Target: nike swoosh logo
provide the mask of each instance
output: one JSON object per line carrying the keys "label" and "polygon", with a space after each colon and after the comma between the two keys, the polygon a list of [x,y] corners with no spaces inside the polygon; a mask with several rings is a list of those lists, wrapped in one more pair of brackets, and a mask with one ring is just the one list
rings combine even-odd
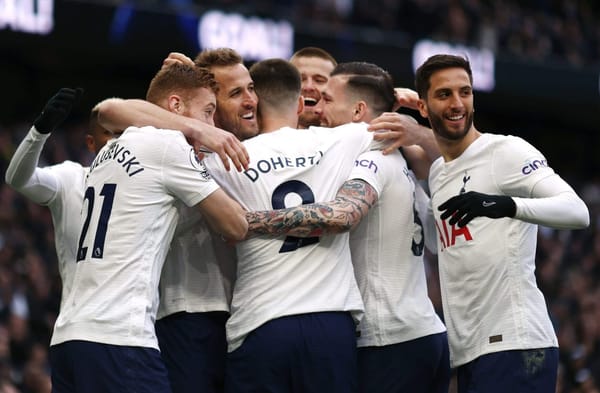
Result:
{"label": "nike swoosh logo", "polygon": [[491,202],[483,201],[482,205],[484,206],[482,207],[488,207],[492,206],[496,204],[496,202]]}

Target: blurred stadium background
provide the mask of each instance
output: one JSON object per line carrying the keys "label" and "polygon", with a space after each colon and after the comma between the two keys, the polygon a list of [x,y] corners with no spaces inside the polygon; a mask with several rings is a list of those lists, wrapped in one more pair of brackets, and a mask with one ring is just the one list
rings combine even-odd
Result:
{"label": "blurred stadium background", "polygon": [[[48,98],[60,87],[84,87],[85,96],[68,121],[48,140],[41,162],[49,165],[66,159],[89,163],[92,157],[84,150],[83,137],[89,111],[95,103],[107,97],[144,98],[147,84],[171,50],[193,55],[205,47],[227,46],[237,49],[249,63],[268,57],[287,57],[303,46],[319,46],[334,55],[338,61],[364,60],[375,63],[390,71],[398,86],[413,87],[414,67],[435,51],[467,54],[472,61],[476,81],[476,124],[480,130],[522,136],[544,152],[551,166],[570,182],[588,203],[593,221],[586,231],[558,231],[540,227],[537,274],[557,330],[561,348],[560,393],[599,393],[600,379],[600,241],[598,222],[600,211],[600,3],[590,0],[487,1],[483,0],[259,0],[253,1],[143,0],[0,0],[0,111],[0,173],[3,177],[11,155]],[[0,187],[0,392],[49,393],[47,346],[58,307],[60,290],[51,219],[46,208],[32,204],[2,183]],[[427,265],[431,297],[440,310],[435,257],[429,255]]]}

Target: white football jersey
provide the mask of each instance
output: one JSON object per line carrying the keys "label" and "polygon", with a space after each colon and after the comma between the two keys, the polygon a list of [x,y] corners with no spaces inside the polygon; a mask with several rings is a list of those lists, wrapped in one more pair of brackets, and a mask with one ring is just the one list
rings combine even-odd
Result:
{"label": "white football jersey", "polygon": [[178,131],[130,127],[117,139],[111,141],[99,152],[91,166],[86,183],[80,225],[81,230],[77,251],[77,264],[73,286],[55,325],[54,340],[56,344],[70,340],[83,340],[109,344],[158,348],[154,327],[158,301],[158,279],[178,218],[176,202],[180,200],[188,206],[196,205],[218,188],[198,160],[182,134]]}
{"label": "white football jersey", "polygon": [[[347,234],[301,239],[293,237],[256,237],[237,244],[238,267],[231,308],[231,315],[227,323],[228,350],[232,351],[241,345],[247,334],[269,320],[288,315],[328,311],[350,311],[358,321],[364,306],[354,277]],[[250,156],[250,168],[243,172],[225,171],[219,158],[213,155],[206,159],[207,168],[224,189],[247,210],[269,210],[295,206],[302,204],[332,200],[352,169],[356,156],[370,148],[373,135],[366,131],[366,123],[343,125],[333,129],[314,127],[304,130],[286,128],[257,136],[244,142]]]}
{"label": "white football jersey", "polygon": [[425,243],[423,226],[415,205],[415,185],[408,169],[405,159],[399,151],[384,156],[380,151],[370,151],[359,155],[349,179],[362,179],[372,186],[378,193],[378,202],[369,209],[369,213],[350,234],[350,247],[356,277],[365,307],[364,316],[359,326],[360,334],[357,341],[358,347],[371,346],[384,346],[403,342],[445,331],[445,327],[437,315],[428,295],[423,255]]}
{"label": "white football jersey", "polygon": [[197,208],[180,205],[179,210],[179,220],[163,268],[160,280],[160,301],[157,315],[157,319],[179,312],[194,313],[198,312],[229,311],[235,275],[236,258],[235,247],[229,246],[222,240],[220,236],[211,231]]}
{"label": "white football jersey", "polygon": [[449,341],[452,367],[460,366],[482,355],[493,352],[558,346],[557,339],[548,314],[544,296],[538,288],[534,276],[537,233],[537,225],[510,218],[492,219],[479,216],[462,228],[441,220],[438,206],[459,193],[471,191],[495,195],[509,195],[515,197],[531,197],[531,191],[537,182],[554,174],[543,155],[527,142],[518,137],[489,134],[482,134],[458,158],[446,163],[441,157],[432,164],[429,178],[433,210],[438,233],[438,254],[441,294]]}
{"label": "white football jersey", "polygon": [[[60,312],[62,312],[66,300],[70,294],[74,279],[76,266],[76,253],[78,246],[78,239],[80,232],[80,216],[85,186],[85,180],[89,168],[81,166],[78,162],[66,161],[60,164],[49,167],[41,168],[41,170],[52,174],[56,179],[57,188],[55,196],[47,204],[51,212],[54,228],[55,244],[58,260],[58,266],[62,286]],[[53,334],[50,345],[55,345]]]}
{"label": "white football jersey", "polygon": [[62,285],[61,304],[70,292],[76,264],[75,256],[80,228],[80,214],[85,185],[85,178],[89,169],[74,161],[66,161],[62,163],[45,167],[38,167],[38,160],[44,145],[50,134],[42,134],[32,128],[28,133],[13,156],[8,171],[12,179],[24,184],[16,189],[34,203],[47,206],[50,211],[54,227],[55,246]]}
{"label": "white football jersey", "polygon": [[46,204],[50,209],[54,225],[55,243],[59,266],[59,271],[62,283],[62,300],[66,298],[71,290],[75,267],[75,256],[80,227],[80,214],[85,186],[85,179],[89,168],[81,166],[78,162],[66,161],[62,163],[48,167],[37,169],[52,174],[56,179],[58,187],[54,198],[50,199]]}

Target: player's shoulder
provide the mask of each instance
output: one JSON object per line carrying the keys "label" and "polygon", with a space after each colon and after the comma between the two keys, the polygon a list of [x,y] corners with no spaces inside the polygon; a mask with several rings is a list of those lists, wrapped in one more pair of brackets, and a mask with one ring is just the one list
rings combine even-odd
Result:
{"label": "player's shoulder", "polygon": [[368,124],[363,122],[358,122],[356,123],[349,123],[343,124],[333,127],[311,126],[304,131],[307,131],[317,133],[317,134],[322,133],[328,134],[346,132],[367,132]]}
{"label": "player's shoulder", "polygon": [[489,137],[492,142],[492,148],[489,162],[495,169],[495,173],[521,173],[526,175],[535,170],[539,174],[545,174],[546,171],[536,170],[540,168],[546,168],[551,169],[543,153],[523,138],[515,135],[505,135],[489,134]]}
{"label": "player's shoulder", "polygon": [[85,174],[88,168],[77,162],[69,160],[65,161],[60,163],[47,168],[49,168],[57,173],[76,174]]}
{"label": "player's shoulder", "polygon": [[359,135],[372,135],[368,130],[368,124],[364,122],[358,122],[352,123],[343,124],[333,128],[333,132],[350,133],[355,133]]}
{"label": "player's shoulder", "polygon": [[62,167],[69,168],[80,169],[84,170],[85,167],[81,164],[81,163],[70,160],[66,160],[58,164],[54,165],[54,167]]}
{"label": "player's shoulder", "polygon": [[144,126],[142,127],[129,127],[124,131],[119,139],[137,138],[150,139],[155,140],[157,139],[160,140],[179,139],[186,140],[182,132],[178,130],[157,128],[152,126]]}
{"label": "player's shoulder", "polygon": [[165,154],[170,155],[175,154],[177,155],[186,153],[192,149],[191,145],[187,141],[181,131],[168,129],[161,129],[149,126],[139,128],[137,127],[130,127],[117,139],[111,141],[116,145],[115,148],[119,149],[123,146],[125,146],[137,155],[149,156],[158,155],[155,159],[159,159]]}
{"label": "player's shoulder", "polygon": [[482,140],[487,141],[485,142],[497,146],[506,147],[515,146],[530,146],[532,145],[522,137],[510,134],[483,133],[481,136]]}
{"label": "player's shoulder", "polygon": [[327,140],[344,141],[349,144],[353,144],[363,140],[372,140],[373,133],[368,131],[368,124],[363,122],[358,123],[350,123],[344,124],[334,127],[325,127],[315,126],[309,127],[306,131],[312,133],[311,137],[322,140]]}
{"label": "player's shoulder", "polygon": [[261,150],[275,148],[280,146],[293,144],[298,141],[301,141],[307,137],[305,130],[301,130],[286,126],[276,130],[262,133],[250,138],[243,140],[242,143],[249,151],[253,149]]}
{"label": "player's shoulder", "polygon": [[363,152],[358,156],[357,160],[362,160],[367,159],[376,163],[383,165],[402,167],[407,165],[406,159],[403,154],[400,150],[394,150],[389,153],[384,155],[381,150],[368,150]]}
{"label": "player's shoulder", "polygon": [[494,151],[498,155],[503,155],[516,157],[522,154],[528,155],[537,155],[541,154],[538,149],[533,146],[530,142],[519,136],[508,134],[484,134],[481,136],[486,138],[488,144]]}

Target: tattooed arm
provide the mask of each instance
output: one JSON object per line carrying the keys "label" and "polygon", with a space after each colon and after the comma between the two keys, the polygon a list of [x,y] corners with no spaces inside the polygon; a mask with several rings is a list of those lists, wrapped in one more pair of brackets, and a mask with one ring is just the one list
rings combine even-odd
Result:
{"label": "tattooed arm", "polygon": [[246,217],[249,224],[248,231],[248,237],[255,235],[290,235],[300,237],[309,237],[346,232],[356,227],[372,206],[376,203],[378,196],[374,188],[363,180],[353,179],[345,182],[339,190],[334,200],[327,202],[307,204],[289,208],[276,210],[247,212]]}

